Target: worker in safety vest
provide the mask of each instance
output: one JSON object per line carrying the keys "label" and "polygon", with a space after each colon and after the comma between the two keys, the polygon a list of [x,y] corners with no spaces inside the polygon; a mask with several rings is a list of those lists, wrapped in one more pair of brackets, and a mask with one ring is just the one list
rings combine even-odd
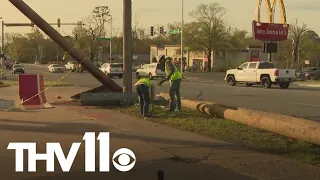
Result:
{"label": "worker in safety vest", "polygon": [[[167,77],[167,78],[159,82],[158,85],[161,86],[165,81],[169,81],[170,83],[169,94],[170,96],[169,111],[175,111],[177,107],[178,112],[179,111],[182,111],[181,105],[180,86],[180,85],[182,81],[182,74],[178,69],[172,62],[172,58],[171,57],[167,57],[165,63],[165,70]],[[176,99],[175,97],[176,95]]]}
{"label": "worker in safety vest", "polygon": [[[134,86],[136,87],[136,91],[139,97],[140,109],[141,114],[145,117],[149,117],[153,115],[149,112],[149,107],[151,102],[153,106],[154,96],[154,86],[149,78],[142,78],[137,81]],[[149,92],[150,90],[150,94]]]}

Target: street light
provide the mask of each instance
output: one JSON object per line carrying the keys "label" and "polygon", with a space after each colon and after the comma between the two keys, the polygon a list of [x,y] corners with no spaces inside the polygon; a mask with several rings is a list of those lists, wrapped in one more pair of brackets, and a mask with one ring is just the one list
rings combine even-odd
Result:
{"label": "street light", "polygon": [[112,27],[113,19],[111,15],[109,15],[110,19],[110,58],[109,59],[111,65],[112,57]]}
{"label": "street light", "polygon": [[0,18],[2,21],[1,20],[2,25],[1,23],[2,28],[2,32],[1,39],[2,39],[1,44],[1,54],[4,55],[4,21],[1,19],[3,19],[1,16]]}
{"label": "street light", "polygon": [[181,19],[182,17],[181,22],[181,74],[183,74],[183,59],[184,55],[183,46],[183,35],[184,29],[183,31],[184,23],[184,0],[182,0],[181,5],[182,14]]}

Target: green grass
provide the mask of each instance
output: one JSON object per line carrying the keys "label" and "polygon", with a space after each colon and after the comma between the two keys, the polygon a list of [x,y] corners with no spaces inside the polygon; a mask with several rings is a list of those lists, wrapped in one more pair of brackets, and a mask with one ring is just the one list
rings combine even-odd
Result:
{"label": "green grass", "polygon": [[[72,86],[74,85],[64,82],[57,82],[57,83],[54,81],[45,81],[44,84],[47,88],[48,86],[57,87],[61,87]],[[20,83],[17,81],[10,81],[6,80],[2,82],[5,84],[3,85],[7,85],[12,86],[17,85]]]}
{"label": "green grass", "polygon": [[[265,153],[275,154],[291,158],[303,162],[315,165],[320,166],[320,146],[286,137],[245,125],[229,120],[213,118],[210,116],[199,112],[186,109],[185,108],[183,113],[175,112],[171,114],[167,114],[165,109],[157,106],[154,111],[157,115],[157,117],[147,118],[148,120],[173,126],[186,130],[202,134],[220,140],[241,145],[250,149]],[[134,106],[120,111],[136,116],[140,116],[138,106]]]}

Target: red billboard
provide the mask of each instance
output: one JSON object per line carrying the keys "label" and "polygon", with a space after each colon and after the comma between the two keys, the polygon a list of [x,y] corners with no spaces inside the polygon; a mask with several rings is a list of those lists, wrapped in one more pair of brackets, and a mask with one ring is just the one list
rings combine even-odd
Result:
{"label": "red billboard", "polygon": [[252,24],[253,30],[253,38],[258,40],[265,41],[282,41],[287,40],[288,36],[289,26],[288,24],[284,24],[266,23],[262,23],[255,21],[254,20]]}

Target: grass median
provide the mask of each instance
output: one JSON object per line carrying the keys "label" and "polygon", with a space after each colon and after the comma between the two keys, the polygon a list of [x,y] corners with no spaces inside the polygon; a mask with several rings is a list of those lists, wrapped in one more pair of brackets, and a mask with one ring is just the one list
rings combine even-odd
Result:
{"label": "grass median", "polygon": [[[186,130],[202,134],[219,140],[242,145],[245,147],[261,152],[275,154],[295,159],[296,160],[310,164],[320,166],[320,146],[279,135],[259,129],[241,124],[240,123],[229,120],[213,118],[211,116],[195,111],[184,108],[184,112],[176,112],[168,114],[166,113],[166,109],[161,107],[156,107],[154,110],[158,117],[148,118],[148,120],[173,126]],[[134,106],[121,110],[125,113],[136,116],[140,116],[138,107]]]}
{"label": "grass median", "polygon": [[[61,87],[74,86],[71,84],[66,82],[62,82],[48,81],[44,81],[45,88],[46,87],[50,87],[48,86],[55,87]],[[12,86],[19,85],[19,82],[17,81],[12,81],[6,80],[2,82],[4,83],[3,84],[7,86]]]}

